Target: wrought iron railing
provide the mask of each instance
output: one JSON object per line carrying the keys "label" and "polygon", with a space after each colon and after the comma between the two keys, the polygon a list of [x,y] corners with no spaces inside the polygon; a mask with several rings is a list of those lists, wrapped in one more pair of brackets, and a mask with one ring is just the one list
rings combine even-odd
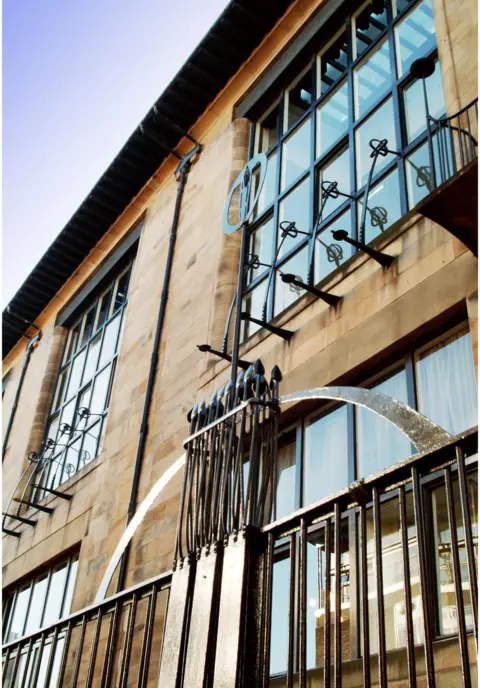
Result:
{"label": "wrought iron railing", "polygon": [[105,688],[116,686],[124,688],[133,685],[144,688],[148,685],[157,685],[160,652],[162,646],[164,622],[168,600],[171,576],[168,572],[131,588],[58,621],[54,624],[18,639],[7,643],[3,646],[2,663],[2,683],[5,688],[21,686],[25,688],[56,688],[81,685],[87,688],[94,686]]}
{"label": "wrought iron railing", "polygon": [[[457,665],[453,668],[466,686],[472,686],[477,622],[477,456],[477,431],[458,437],[440,449],[413,457],[263,528],[268,541],[264,562],[261,662],[261,686],[279,685],[306,687],[307,679],[323,686],[340,686],[348,676],[348,686],[390,685],[397,678],[410,687],[421,685],[435,686],[438,674],[447,663],[439,654],[448,642],[456,646]],[[451,576],[447,581],[442,573],[447,558]],[[438,508],[432,519],[432,493]],[[404,676],[394,675],[397,666],[404,667]],[[399,599],[394,610],[391,601]]]}

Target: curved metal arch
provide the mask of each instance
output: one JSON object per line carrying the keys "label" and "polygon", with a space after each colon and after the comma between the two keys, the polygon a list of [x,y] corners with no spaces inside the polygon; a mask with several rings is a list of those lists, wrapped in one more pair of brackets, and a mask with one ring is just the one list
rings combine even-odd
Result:
{"label": "curved metal arch", "polygon": [[[293,402],[314,399],[321,399],[339,401],[364,407],[390,422],[409,439],[419,452],[427,451],[446,443],[451,439],[451,435],[424,416],[405,404],[388,396],[372,390],[354,387],[342,386],[335,387],[312,388],[280,397],[279,401],[281,405]],[[185,464],[185,453],[172,464],[172,465],[156,482],[137,510],[134,517],[122,536],[109,563],[101,582],[94,602],[99,604],[105,597],[110,581],[124,551],[151,506],[170,481]]]}
{"label": "curved metal arch", "polygon": [[452,436],[442,428],[406,404],[381,393],[368,389],[346,386],[315,388],[294,393],[280,397],[279,403],[284,404],[296,401],[301,401],[313,399],[320,399],[340,401],[364,407],[390,422],[409,439],[419,452],[428,451],[449,441]]}

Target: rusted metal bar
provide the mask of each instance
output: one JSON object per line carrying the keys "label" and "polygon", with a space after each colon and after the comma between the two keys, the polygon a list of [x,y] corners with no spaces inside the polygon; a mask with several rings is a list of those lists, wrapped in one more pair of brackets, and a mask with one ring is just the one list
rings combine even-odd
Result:
{"label": "rusted metal bar", "polygon": [[467,688],[471,688],[471,683],[468,650],[468,641],[466,627],[462,585],[458,546],[457,527],[456,522],[451,470],[448,466],[444,471],[447,510],[451,548],[451,554],[453,569],[453,574],[457,612],[458,633],[460,650],[461,666],[463,685]]}
{"label": "rusted metal bar", "polygon": [[122,657],[122,662],[120,676],[119,688],[126,688],[127,684],[130,662],[132,643],[136,616],[137,602],[137,595],[134,593],[130,604],[129,615]]}
{"label": "rusted metal bar", "polygon": [[100,607],[98,614],[91,648],[86,680],[85,684],[86,688],[90,688],[92,685],[95,665],[97,653],[100,634],[101,627],[103,616],[103,612]]}
{"label": "rusted metal bar", "polygon": [[420,481],[417,467],[414,465],[411,469],[412,485],[415,519],[417,533],[419,569],[424,631],[424,647],[426,670],[426,682],[427,688],[435,688],[436,684],[433,651],[433,637],[431,625],[431,618],[428,600],[428,583],[427,562],[425,538],[423,527],[423,508]]}
{"label": "rusted metal bar", "polygon": [[112,672],[115,647],[115,637],[120,604],[117,599],[113,610],[111,613],[110,623],[105,650],[100,688],[109,688],[111,684],[111,676]]}
{"label": "rusted metal bar", "polygon": [[73,622],[69,621],[67,625],[62,654],[62,657],[59,669],[57,683],[58,687],[63,685],[63,680],[66,668],[67,661],[72,631],[73,626]]}
{"label": "rusted metal bar", "polygon": [[362,503],[359,507],[360,554],[361,588],[362,635],[363,645],[363,682],[364,688],[370,688],[371,684],[370,663],[369,615],[368,600],[368,578],[367,545],[366,514],[365,507]]}
{"label": "rusted metal bar", "polygon": [[405,611],[407,639],[407,658],[408,664],[409,686],[416,686],[416,672],[414,642],[414,633],[412,613],[412,604],[411,581],[408,536],[408,529],[406,507],[406,498],[404,485],[399,486],[399,508],[400,534],[402,547],[403,561],[404,590],[405,594]]}

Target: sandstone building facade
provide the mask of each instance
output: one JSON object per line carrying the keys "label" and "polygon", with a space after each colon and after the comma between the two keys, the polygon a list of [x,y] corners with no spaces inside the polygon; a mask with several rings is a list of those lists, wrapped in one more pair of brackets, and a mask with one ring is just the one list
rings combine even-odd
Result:
{"label": "sandstone building facade", "polygon": [[[231,2],[24,283],[3,314],[3,675],[6,686],[346,685],[471,685],[476,679],[477,427],[477,8],[473,0],[270,0],[264,3]],[[242,629],[257,629],[260,642],[216,635],[215,608],[221,623],[228,573],[213,579],[210,606],[181,629],[177,674],[168,673],[168,635],[178,599],[170,594],[184,467],[176,468],[192,426],[187,413],[206,399],[206,408],[219,410],[218,394],[230,380],[239,263],[243,264],[239,358],[251,364],[261,359],[268,383],[274,365],[281,369],[280,395],[293,399],[281,407],[270,501],[266,496],[256,526],[263,570],[257,577],[249,567],[239,584],[264,612],[250,613],[240,600]],[[364,406],[326,398],[294,399],[300,391],[324,387],[369,389],[397,400],[426,417],[445,433],[427,450]],[[251,196],[259,195],[248,222],[247,245],[241,246],[242,229],[226,233],[221,223],[230,188],[245,165],[257,155],[267,168],[254,167]],[[150,494],[152,501],[125,548],[118,549],[127,527]],[[243,202],[234,193],[228,221],[235,225],[235,206]],[[239,470],[248,484],[248,456]]]}

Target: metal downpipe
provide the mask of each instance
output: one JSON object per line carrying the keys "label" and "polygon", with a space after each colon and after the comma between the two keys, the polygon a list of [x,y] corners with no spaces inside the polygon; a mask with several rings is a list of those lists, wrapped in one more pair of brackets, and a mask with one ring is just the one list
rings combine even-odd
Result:
{"label": "metal downpipe", "polygon": [[28,367],[32,353],[41,338],[42,334],[41,330],[39,330],[36,335],[29,340],[26,347],[26,354],[22,368],[20,377],[11,410],[8,422],[3,441],[2,450],[2,464],[3,462],[8,444],[9,436],[11,431],[18,406],[20,396]]}
{"label": "metal downpipe", "polygon": [[[191,158],[202,150],[198,143],[193,149],[182,158],[175,175],[179,179],[172,225],[170,232],[168,251],[161,296],[149,371],[135,460],[131,491],[126,520],[126,528],[135,514],[140,476],[148,431],[148,421],[159,357],[159,349],[164,323],[169,291],[175,245],[183,195],[191,165]],[[124,588],[130,550],[130,542],[124,552],[120,561],[116,592],[120,592]]]}

